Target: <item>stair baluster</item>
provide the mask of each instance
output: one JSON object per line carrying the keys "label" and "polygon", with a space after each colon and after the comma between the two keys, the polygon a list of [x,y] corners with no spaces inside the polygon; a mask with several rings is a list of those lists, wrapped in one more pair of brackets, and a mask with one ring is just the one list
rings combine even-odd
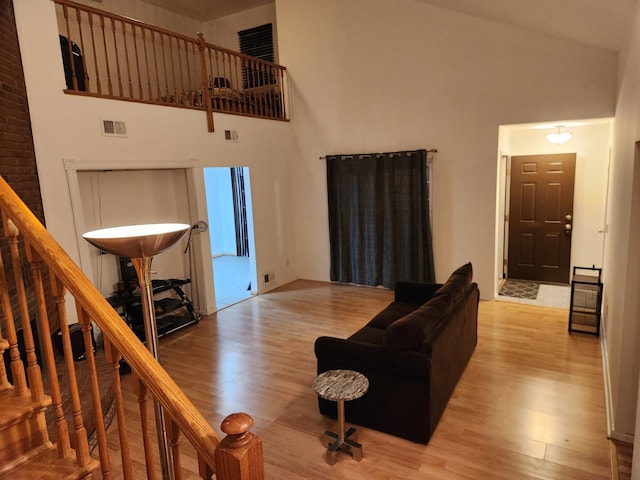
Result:
{"label": "stair baluster", "polygon": [[175,480],[182,480],[182,470],[180,452],[180,438],[181,432],[179,427],[173,420],[166,416],[166,429],[173,460],[173,469],[175,476]]}
{"label": "stair baluster", "polygon": [[65,419],[60,388],[51,338],[52,337],[46,333],[50,332],[50,328],[42,277],[42,262],[39,256],[27,244],[26,249],[27,259],[31,270],[34,283],[37,312],[38,330],[43,333],[40,336],[40,343],[42,350],[42,358],[47,372],[49,392],[51,398],[54,411],[54,416],[56,435],[56,442],[59,458],[67,457],[71,450],[67,423]]}
{"label": "stair baluster", "polygon": [[60,325],[63,351],[66,373],[69,379],[68,385],[73,419],[74,424],[76,457],[79,465],[86,466],[90,463],[90,453],[86,429],[83,421],[81,403],[80,399],[71,343],[69,329],[65,298],[66,290],[62,284],[54,275],[50,275],[51,286],[56,303]]}
{"label": "stair baluster", "polygon": [[134,389],[138,398],[143,444],[145,454],[147,474],[147,478],[151,480],[155,480],[156,476],[154,467],[153,446],[149,429],[148,409],[147,407],[148,403],[147,388],[136,375],[133,381]]}
{"label": "stair baluster", "polygon": [[22,264],[20,257],[18,241],[19,231],[15,224],[3,214],[4,231],[8,240],[13,268],[15,284],[20,315],[27,365],[27,377],[32,399],[35,403],[43,399],[44,393],[41,370],[37,362],[37,357],[35,353],[35,346],[28,307],[28,303],[22,270]]}
{"label": "stair baluster", "polygon": [[104,426],[103,410],[95,358],[93,348],[93,344],[89,314],[77,304],[78,319],[81,326],[84,342],[85,354],[91,373],[90,377],[91,383],[91,392],[95,422],[96,433],[97,437],[101,471],[103,480],[111,478],[109,452],[107,446],[105,424]]}
{"label": "stair baluster", "polygon": [[121,455],[124,480],[133,480],[133,472],[128,440],[122,390],[120,375],[120,362],[123,356],[112,345],[108,338],[104,337],[104,342],[105,354],[107,361],[112,366],[112,385],[114,397],[116,417],[120,444],[120,451]]}
{"label": "stair baluster", "polygon": [[[4,262],[1,254],[0,256],[0,301],[5,322],[5,328],[7,340],[9,345],[10,359],[10,367],[15,395],[20,396],[27,392],[27,385],[25,372],[18,345],[17,335],[9,293],[8,284],[6,278]],[[2,386],[6,388],[9,386],[8,379]],[[5,367],[3,363],[3,372]]]}

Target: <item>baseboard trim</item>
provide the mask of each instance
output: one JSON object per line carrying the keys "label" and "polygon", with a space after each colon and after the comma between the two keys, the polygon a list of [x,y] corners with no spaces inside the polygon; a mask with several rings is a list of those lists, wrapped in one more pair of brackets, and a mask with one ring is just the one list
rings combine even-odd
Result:
{"label": "baseboard trim", "polygon": [[608,438],[613,438],[614,426],[613,404],[609,371],[608,352],[606,341],[605,342],[606,333],[604,328],[602,327],[600,341],[602,362],[605,405],[605,411],[607,434]]}
{"label": "baseboard trim", "polygon": [[634,435],[616,432],[612,432],[612,433],[609,437],[610,439],[626,443],[633,444],[634,444]]}
{"label": "baseboard trim", "polygon": [[605,404],[605,410],[607,434],[608,438],[632,444],[634,443],[634,435],[618,432],[615,431],[615,419],[614,414],[612,394],[608,356],[608,351],[606,341],[606,331],[602,327],[600,340],[601,348]]}
{"label": "baseboard trim", "polygon": [[617,450],[616,444],[613,440],[609,440],[609,445],[610,462],[611,478],[613,480],[619,480],[619,466]]}

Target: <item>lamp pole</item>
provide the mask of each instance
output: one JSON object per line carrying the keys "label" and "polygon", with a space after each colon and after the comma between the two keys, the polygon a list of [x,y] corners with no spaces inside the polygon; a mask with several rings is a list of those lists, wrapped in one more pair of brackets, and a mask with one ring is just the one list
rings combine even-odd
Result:
{"label": "lamp pole", "polygon": [[[151,278],[151,265],[153,256],[166,250],[176,244],[186,233],[191,228],[187,224],[147,224],[108,228],[85,233],[83,237],[91,244],[107,252],[117,256],[130,258],[136,272],[141,294],[141,300],[147,348],[155,359],[158,360],[158,341],[156,320]],[[154,406],[159,453],[163,480],[171,480],[175,478],[168,441],[162,405],[154,398]]]}
{"label": "lamp pole", "polygon": [[[146,342],[147,348],[155,359],[158,360],[158,343],[157,328],[151,278],[151,265],[153,257],[149,256],[141,257],[131,258],[132,263],[137,274],[140,291]],[[165,480],[172,480],[176,477],[172,467],[171,457],[165,424],[164,413],[162,405],[154,398],[153,401],[158,442],[159,456],[161,465],[162,477]]]}

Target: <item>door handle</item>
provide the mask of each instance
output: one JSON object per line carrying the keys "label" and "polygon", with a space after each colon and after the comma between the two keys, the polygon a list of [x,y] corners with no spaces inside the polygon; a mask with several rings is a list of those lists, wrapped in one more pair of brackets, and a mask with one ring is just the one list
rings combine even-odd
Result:
{"label": "door handle", "polygon": [[568,214],[565,217],[566,221],[569,222],[572,220],[572,215]]}
{"label": "door handle", "polygon": [[568,223],[564,225],[565,231],[565,232],[567,235],[570,234],[570,233],[572,229],[572,225]]}

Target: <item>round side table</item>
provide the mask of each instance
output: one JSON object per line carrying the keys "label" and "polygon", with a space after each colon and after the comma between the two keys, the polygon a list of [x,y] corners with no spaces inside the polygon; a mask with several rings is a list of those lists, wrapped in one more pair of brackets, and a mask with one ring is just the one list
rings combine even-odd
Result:
{"label": "round side table", "polygon": [[355,460],[360,461],[362,457],[362,445],[349,438],[355,431],[354,427],[345,432],[344,402],[360,398],[367,392],[369,385],[368,379],[361,373],[350,370],[329,370],[317,376],[313,383],[314,390],[323,399],[337,402],[339,432],[325,431],[324,435],[329,441],[328,452],[332,461],[335,453],[340,448],[351,452]]}

